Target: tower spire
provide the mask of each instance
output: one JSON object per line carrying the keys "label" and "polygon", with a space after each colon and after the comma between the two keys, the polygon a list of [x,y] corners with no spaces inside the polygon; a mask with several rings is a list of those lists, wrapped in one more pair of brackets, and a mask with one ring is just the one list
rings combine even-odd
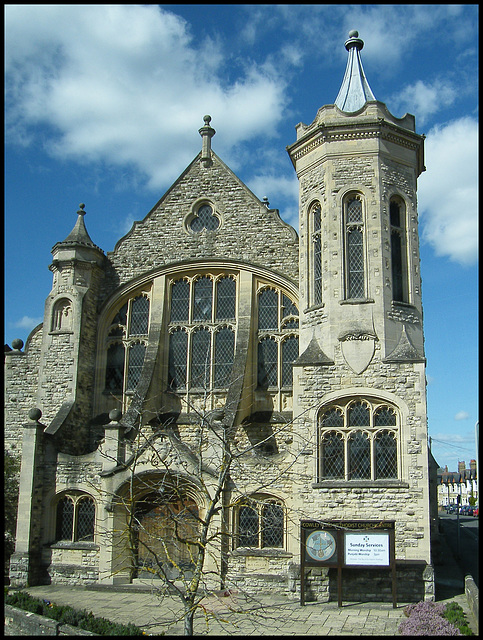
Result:
{"label": "tower spire", "polygon": [[349,54],[345,73],[339,93],[335,101],[335,105],[342,111],[348,113],[354,112],[362,108],[367,101],[371,101],[376,99],[365,77],[359,52],[363,48],[364,43],[358,36],[358,32],[354,30],[349,33],[349,39],[345,42],[345,46]]}

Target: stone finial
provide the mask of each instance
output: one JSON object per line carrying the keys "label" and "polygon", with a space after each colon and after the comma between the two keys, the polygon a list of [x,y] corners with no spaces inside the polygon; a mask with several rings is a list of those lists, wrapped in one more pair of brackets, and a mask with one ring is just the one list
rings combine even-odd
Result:
{"label": "stone finial", "polygon": [[85,207],[85,205],[84,203],[80,203],[79,206],[79,210],[77,212],[78,215],[83,216],[84,216],[86,212],[84,211]]}
{"label": "stone finial", "polygon": [[31,410],[30,408],[28,415],[29,419],[35,422],[39,421],[42,415],[41,409],[37,408],[32,408]]}
{"label": "stone finial", "polygon": [[268,208],[269,208],[269,200],[267,196],[264,196],[262,201],[264,205]]}
{"label": "stone finial", "polygon": [[113,422],[119,422],[122,416],[122,412],[120,409],[117,408],[113,409],[109,412],[109,419]]}
{"label": "stone finial", "polygon": [[210,126],[211,116],[205,114],[204,118],[205,126],[199,129],[199,132],[202,137],[202,148],[201,161],[204,167],[208,167],[213,164],[212,160],[211,151],[211,138],[215,135],[216,131]]}
{"label": "stone finial", "polygon": [[13,350],[18,351],[20,351],[24,345],[24,342],[20,339],[17,338],[12,341],[12,346]]}

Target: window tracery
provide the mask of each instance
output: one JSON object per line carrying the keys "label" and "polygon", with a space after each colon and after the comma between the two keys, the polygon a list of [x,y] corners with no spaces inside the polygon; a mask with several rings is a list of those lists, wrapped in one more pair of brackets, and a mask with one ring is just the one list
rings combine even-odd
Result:
{"label": "window tracery", "polygon": [[282,501],[267,495],[254,495],[238,502],[235,508],[235,548],[284,548],[284,509]]}
{"label": "window tracery", "polygon": [[398,479],[398,414],[395,408],[388,404],[380,402],[375,399],[358,399],[351,398],[336,402],[324,408],[319,416],[319,439],[318,476],[319,480],[365,480]]}
{"label": "window tracery", "polygon": [[89,496],[82,494],[69,493],[64,495],[57,501],[56,510],[56,526],[55,541],[62,541],[77,542],[94,540],[95,512],[95,504],[93,499]]}

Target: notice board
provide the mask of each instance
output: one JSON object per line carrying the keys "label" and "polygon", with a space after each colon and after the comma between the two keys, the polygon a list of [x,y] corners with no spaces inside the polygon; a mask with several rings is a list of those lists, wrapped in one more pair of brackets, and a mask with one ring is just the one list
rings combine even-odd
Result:
{"label": "notice board", "polygon": [[338,592],[338,605],[342,606],[342,568],[390,569],[392,573],[392,585],[393,607],[396,607],[395,542],[394,521],[344,521],[300,520],[301,559],[301,605],[305,605],[305,566],[321,566],[337,568]]}

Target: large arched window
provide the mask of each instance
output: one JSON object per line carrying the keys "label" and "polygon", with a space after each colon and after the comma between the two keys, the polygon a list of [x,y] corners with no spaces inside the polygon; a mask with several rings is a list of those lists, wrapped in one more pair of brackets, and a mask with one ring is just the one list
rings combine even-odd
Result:
{"label": "large arched window", "polygon": [[398,440],[399,436],[398,413],[394,406],[373,398],[345,398],[323,408],[319,416],[319,435],[318,480],[344,480],[348,481],[398,479]]}
{"label": "large arched window", "polygon": [[344,211],[345,241],[345,276],[346,298],[351,299],[362,299],[366,296],[364,246],[364,216],[362,197],[358,194],[354,194],[345,198],[343,207]]}

